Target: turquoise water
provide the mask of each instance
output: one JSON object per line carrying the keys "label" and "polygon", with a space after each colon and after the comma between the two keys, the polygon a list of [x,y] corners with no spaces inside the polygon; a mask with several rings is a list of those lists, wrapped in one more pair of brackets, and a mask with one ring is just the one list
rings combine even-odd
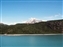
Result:
{"label": "turquoise water", "polygon": [[61,35],[38,35],[34,36],[32,35],[26,36],[28,35],[24,36],[26,35],[22,36],[0,36],[0,46],[3,47],[62,47],[63,41],[62,43],[62,38],[63,36]]}

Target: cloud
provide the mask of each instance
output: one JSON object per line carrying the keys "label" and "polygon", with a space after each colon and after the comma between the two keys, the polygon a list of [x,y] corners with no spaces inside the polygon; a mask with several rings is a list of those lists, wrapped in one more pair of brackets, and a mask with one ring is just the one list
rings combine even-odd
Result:
{"label": "cloud", "polygon": [[17,22],[12,23],[2,22],[4,24],[11,25],[15,25],[16,23]]}
{"label": "cloud", "polygon": [[42,21],[36,18],[28,18],[30,19],[25,22],[26,23],[36,23]]}
{"label": "cloud", "polygon": [[63,16],[59,13],[59,14],[53,16],[55,17],[59,17]]}
{"label": "cloud", "polygon": [[21,21],[21,23],[26,23],[26,21]]}
{"label": "cloud", "polygon": [[27,20],[22,21],[18,22],[12,22],[14,23],[9,22],[11,23],[6,22],[2,22],[2,23],[10,25],[14,25],[18,23],[25,23],[30,22],[34,20],[39,20],[36,18],[30,18]]}
{"label": "cloud", "polygon": [[2,23],[10,25],[12,25],[10,24],[15,25],[17,23],[24,23],[29,22],[34,20],[37,21],[45,21],[50,20],[61,19],[63,18],[63,14],[62,16],[59,12],[59,14],[53,15],[46,17],[41,18],[43,19],[37,18],[33,18],[33,17],[28,19],[28,20],[21,21],[19,22],[15,22],[11,23],[3,22]]}
{"label": "cloud", "polygon": [[58,19],[62,19],[62,15],[59,13],[60,14],[52,15],[44,18],[47,20],[53,20]]}
{"label": "cloud", "polygon": [[33,18],[29,18],[28,20],[20,22],[23,23],[37,23],[42,21],[46,22],[44,21],[48,21],[47,20],[35,18],[31,17]]}
{"label": "cloud", "polygon": [[62,18],[63,20],[63,16],[62,14]]}

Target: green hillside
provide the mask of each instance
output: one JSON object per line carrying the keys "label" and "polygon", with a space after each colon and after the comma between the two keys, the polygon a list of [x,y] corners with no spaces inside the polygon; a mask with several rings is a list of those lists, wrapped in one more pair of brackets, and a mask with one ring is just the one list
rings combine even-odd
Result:
{"label": "green hillside", "polygon": [[0,24],[0,34],[39,34],[52,33],[62,33],[63,31],[63,19],[59,20],[53,20],[45,22],[43,22],[32,24],[26,24],[22,23],[24,24],[18,23],[16,25],[12,25]]}

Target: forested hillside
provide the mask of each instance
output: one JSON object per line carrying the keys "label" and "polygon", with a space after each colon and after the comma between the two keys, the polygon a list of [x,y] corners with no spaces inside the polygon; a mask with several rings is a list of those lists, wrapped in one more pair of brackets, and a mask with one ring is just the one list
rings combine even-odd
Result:
{"label": "forested hillside", "polygon": [[22,23],[18,23],[15,25],[10,25],[2,24],[1,22],[0,27],[0,34],[39,34],[52,33],[62,33],[63,31],[63,19],[59,20],[53,20],[45,22],[41,22],[33,24],[25,24],[27,23],[23,24],[25,23],[20,24]]}

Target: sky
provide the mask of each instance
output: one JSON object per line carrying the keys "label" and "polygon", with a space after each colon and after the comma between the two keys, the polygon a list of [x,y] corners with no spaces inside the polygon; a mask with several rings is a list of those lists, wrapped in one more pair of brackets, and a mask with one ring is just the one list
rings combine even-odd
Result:
{"label": "sky", "polygon": [[63,8],[62,4],[63,0],[0,0],[0,15],[1,13],[0,18],[0,22],[9,24],[18,23],[23,23],[31,18],[35,18],[41,20],[47,21],[48,20],[52,20],[63,19],[63,18],[62,14],[63,16],[62,10],[63,12],[62,6]]}

